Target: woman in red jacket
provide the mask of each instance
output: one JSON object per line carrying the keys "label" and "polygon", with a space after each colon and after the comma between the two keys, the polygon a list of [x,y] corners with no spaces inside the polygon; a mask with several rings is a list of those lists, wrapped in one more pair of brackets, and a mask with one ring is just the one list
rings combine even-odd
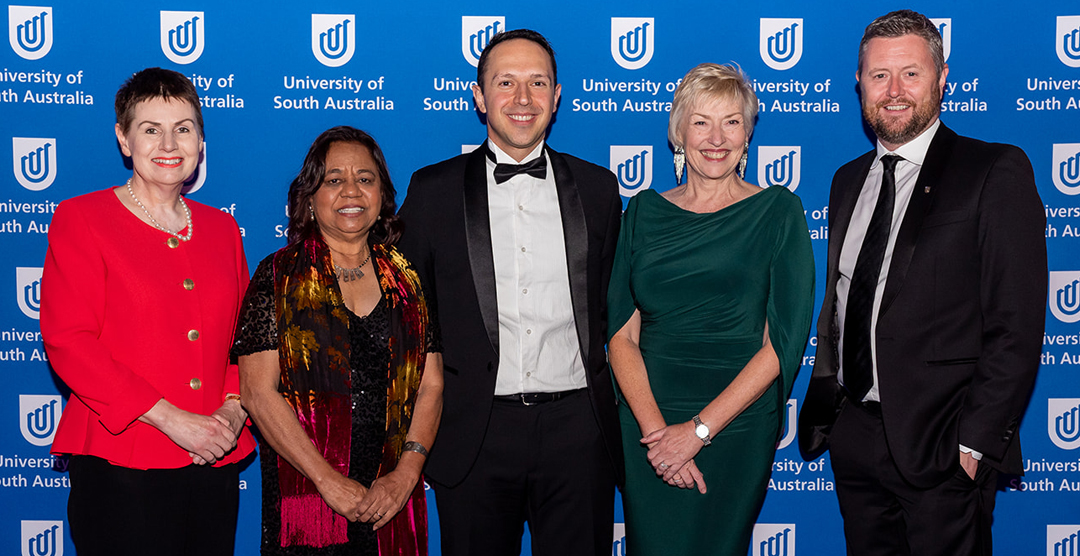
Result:
{"label": "woman in red jacket", "polygon": [[126,184],[75,197],[60,204],[52,220],[42,282],[41,333],[54,370],[72,391],[55,436],[52,453],[70,455],[69,526],[78,554],[232,555],[238,503],[238,462],[253,450],[254,440],[244,427],[247,416],[240,403],[237,371],[228,354],[238,309],[249,275],[236,222],[222,211],[182,198],[181,188],[197,167],[203,147],[203,123],[197,93],[188,78],[169,70],[151,68],[136,73],[121,87],[116,98],[116,136],[123,154],[131,159],[133,174]]}

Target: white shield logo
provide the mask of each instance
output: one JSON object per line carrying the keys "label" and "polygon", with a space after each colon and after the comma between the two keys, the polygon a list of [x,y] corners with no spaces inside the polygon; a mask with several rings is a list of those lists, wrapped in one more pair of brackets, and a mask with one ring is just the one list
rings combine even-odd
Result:
{"label": "white shield logo", "polygon": [[1067,195],[1075,195],[1080,194],[1080,142],[1070,144],[1054,144],[1052,154],[1052,166],[1051,170],[1052,180],[1058,190]]}
{"label": "white shield logo", "polygon": [[37,60],[48,54],[53,44],[52,7],[24,6],[17,6],[11,5],[9,9],[9,41],[12,48],[17,55],[28,60]]}
{"label": "white shield logo", "polygon": [[1047,556],[1069,556],[1080,554],[1080,525],[1047,525]]}
{"label": "white shield logo", "polygon": [[625,535],[625,523],[615,523],[613,533],[613,545],[612,556],[626,556]]}
{"label": "white shield logo", "polygon": [[320,63],[329,67],[339,67],[347,63],[353,57],[355,46],[355,14],[311,14],[311,45],[313,54]]}
{"label": "white shield logo", "polygon": [[16,267],[16,290],[18,306],[25,315],[33,319],[39,319],[39,315],[41,298],[41,283],[42,267]]}
{"label": "white shield logo", "polygon": [[1080,398],[1066,399],[1049,398],[1048,403],[1048,416],[1047,420],[1048,434],[1053,443],[1058,447],[1065,450],[1072,450],[1080,447]]}
{"label": "white shield logo", "polygon": [[792,443],[796,436],[797,422],[797,401],[793,398],[788,400],[786,405],[787,415],[785,422],[785,433],[778,444],[777,450],[784,449]]}
{"label": "white shield logo", "polygon": [[1080,66],[1080,16],[1058,16],[1055,38],[1056,51],[1061,62],[1070,67],[1076,68]]}
{"label": "white shield logo", "polygon": [[506,30],[505,16],[462,16],[461,46],[463,55],[466,61],[474,67],[478,66],[480,56],[490,40],[495,35]]}
{"label": "white shield logo", "polygon": [[64,542],[63,521],[31,521],[23,520],[21,524],[21,535],[22,556],[62,556]]}
{"label": "white shield logo", "polygon": [[200,161],[194,173],[187,180],[182,188],[182,194],[187,195],[194,193],[200,189],[205,182],[207,173],[207,149],[205,141],[200,157]]}
{"label": "white shield logo", "polygon": [[1066,323],[1074,323],[1080,321],[1080,271],[1050,271],[1049,276],[1049,303],[1052,314],[1060,321]]}
{"label": "white shield logo", "polygon": [[771,68],[777,70],[786,70],[795,66],[801,60],[803,40],[803,20],[799,18],[760,18],[759,50],[763,61]]}
{"label": "white shield logo", "polygon": [[57,172],[56,149],[57,142],[55,138],[34,138],[12,137],[13,171],[17,182],[29,191],[40,191],[46,189],[53,183]]}
{"label": "white shield logo", "polygon": [[944,61],[948,61],[951,51],[951,39],[952,29],[951,18],[930,18],[931,22],[937,27],[942,39]]}
{"label": "white shield logo", "polygon": [[19,400],[20,407],[19,414],[21,431],[25,440],[34,446],[47,446],[51,445],[62,411],[62,398],[58,395],[20,395]]}
{"label": "white shield logo", "polygon": [[751,554],[760,554],[774,556],[795,556],[795,524],[781,524],[755,523],[752,534]]}
{"label": "white shield logo", "polygon": [[759,146],[757,155],[758,161],[758,181],[760,187],[783,186],[792,191],[796,190],[800,182],[801,172],[801,146]]}
{"label": "white shield logo", "polygon": [[160,11],[160,40],[162,51],[169,60],[175,63],[184,65],[195,62],[203,53],[205,33],[204,28],[204,13],[199,12]]}
{"label": "white shield logo", "polygon": [[653,146],[625,146],[611,145],[610,150],[610,169],[618,178],[620,194],[625,197],[632,197],[638,193],[649,188],[652,180]]}
{"label": "white shield logo", "polygon": [[654,18],[635,18],[611,17],[611,37],[610,48],[613,59],[619,66],[629,70],[636,70],[645,66],[650,62],[654,52]]}

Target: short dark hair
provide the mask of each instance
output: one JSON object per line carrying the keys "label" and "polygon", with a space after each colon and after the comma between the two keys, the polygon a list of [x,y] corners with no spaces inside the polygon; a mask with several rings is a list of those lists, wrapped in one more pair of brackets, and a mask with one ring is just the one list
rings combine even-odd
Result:
{"label": "short dark hair", "polygon": [[137,72],[127,79],[117,92],[115,99],[116,121],[124,132],[128,131],[135,117],[134,112],[136,106],[141,102],[157,98],[161,98],[167,101],[174,98],[188,103],[194,110],[197,130],[201,138],[205,136],[200,101],[195,87],[187,77],[175,71],[152,66]]}
{"label": "short dark hair", "polygon": [[377,165],[382,201],[379,214],[380,218],[371,230],[369,238],[371,242],[389,245],[395,244],[401,235],[403,227],[396,214],[396,191],[392,183],[383,152],[374,138],[364,131],[348,126],[338,126],[326,130],[317,137],[310,147],[300,171],[291,184],[288,193],[288,206],[289,222],[288,239],[290,243],[300,242],[315,236],[320,231],[317,222],[310,217],[313,197],[325,178],[327,154],[334,143],[354,143],[367,147]]}
{"label": "short dark hair", "polygon": [[866,27],[860,44],[858,60],[858,72],[862,71],[864,56],[871,38],[896,38],[911,34],[919,36],[925,40],[939,77],[942,73],[945,63],[944,58],[942,37],[937,28],[931,20],[922,14],[908,9],[904,9],[891,12],[876,19]]}
{"label": "short dark hair", "polygon": [[531,41],[542,47],[549,56],[552,69],[552,88],[557,84],[557,69],[554,51],[547,39],[538,32],[528,29],[517,29],[498,33],[490,39],[479,59],[477,66],[477,83],[483,93],[485,80],[484,75],[492,49],[500,43],[516,39],[523,39]]}

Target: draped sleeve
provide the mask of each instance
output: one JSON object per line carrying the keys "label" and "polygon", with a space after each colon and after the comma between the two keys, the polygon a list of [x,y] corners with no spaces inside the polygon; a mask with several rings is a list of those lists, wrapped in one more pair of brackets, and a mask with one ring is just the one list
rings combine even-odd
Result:
{"label": "draped sleeve", "polygon": [[608,336],[609,340],[621,329],[632,316],[637,307],[631,288],[631,261],[632,257],[635,222],[635,216],[637,212],[637,196],[630,199],[626,210],[623,214],[607,296],[608,316]]}
{"label": "draped sleeve", "polygon": [[[779,408],[783,408],[789,398],[796,375],[800,367],[810,328],[814,298],[814,264],[812,247],[801,201],[798,197],[784,191],[775,206],[776,218],[775,242],[769,271],[769,293],[767,301],[767,321],[769,337],[780,364],[780,374],[778,380]],[[780,411],[781,416],[787,415],[785,411]]]}

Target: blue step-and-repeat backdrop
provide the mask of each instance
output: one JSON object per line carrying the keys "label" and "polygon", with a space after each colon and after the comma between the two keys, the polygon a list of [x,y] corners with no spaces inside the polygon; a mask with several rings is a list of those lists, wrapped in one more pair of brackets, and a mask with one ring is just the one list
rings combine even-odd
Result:
{"label": "blue step-and-repeat backdrop", "polygon": [[[285,243],[287,187],[315,135],[332,125],[349,124],[370,131],[384,147],[401,202],[413,170],[471,149],[486,136],[470,96],[478,55],[493,32],[529,26],[547,35],[557,52],[563,96],[549,139],[555,148],[608,167],[618,175],[625,199],[645,189],[666,190],[675,184],[666,129],[673,91],[684,72],[700,62],[738,62],[753,79],[760,99],[760,118],[751,145],[748,181],[786,186],[802,198],[819,268],[818,305],[822,296],[830,177],[841,164],[872,148],[872,137],[862,123],[854,76],[858,41],[867,22],[901,6],[923,11],[940,26],[950,71],[941,118],[961,134],[1020,145],[1031,159],[1047,216],[1050,286],[1040,375],[1021,430],[1027,474],[1002,481],[993,529],[999,555],[1076,555],[1080,526],[1080,131],[1080,6],[1073,0],[911,3],[783,0],[774,2],[636,1],[522,5],[484,0],[395,2],[212,2],[205,0],[104,1],[55,0],[41,5],[7,5],[8,46],[0,48],[0,147],[11,150],[12,172],[0,171],[0,437],[0,554],[42,556],[74,555],[66,525],[66,462],[48,455],[52,435],[68,394],[49,366],[38,328],[40,279],[50,219],[58,202],[86,192],[120,184],[130,175],[114,137],[113,95],[133,71],[150,66],[172,67],[190,77],[202,97],[207,151],[189,196],[233,215],[242,229],[250,266]],[[790,425],[777,453],[766,503],[755,529],[752,554],[777,556],[844,554],[844,543],[828,456],[803,462]],[[256,463],[243,470],[237,555],[258,554],[261,481]],[[811,341],[788,410],[794,421],[817,350]],[[616,516],[611,554],[625,556],[621,515]],[[436,515],[432,509],[432,554],[439,554]]]}

